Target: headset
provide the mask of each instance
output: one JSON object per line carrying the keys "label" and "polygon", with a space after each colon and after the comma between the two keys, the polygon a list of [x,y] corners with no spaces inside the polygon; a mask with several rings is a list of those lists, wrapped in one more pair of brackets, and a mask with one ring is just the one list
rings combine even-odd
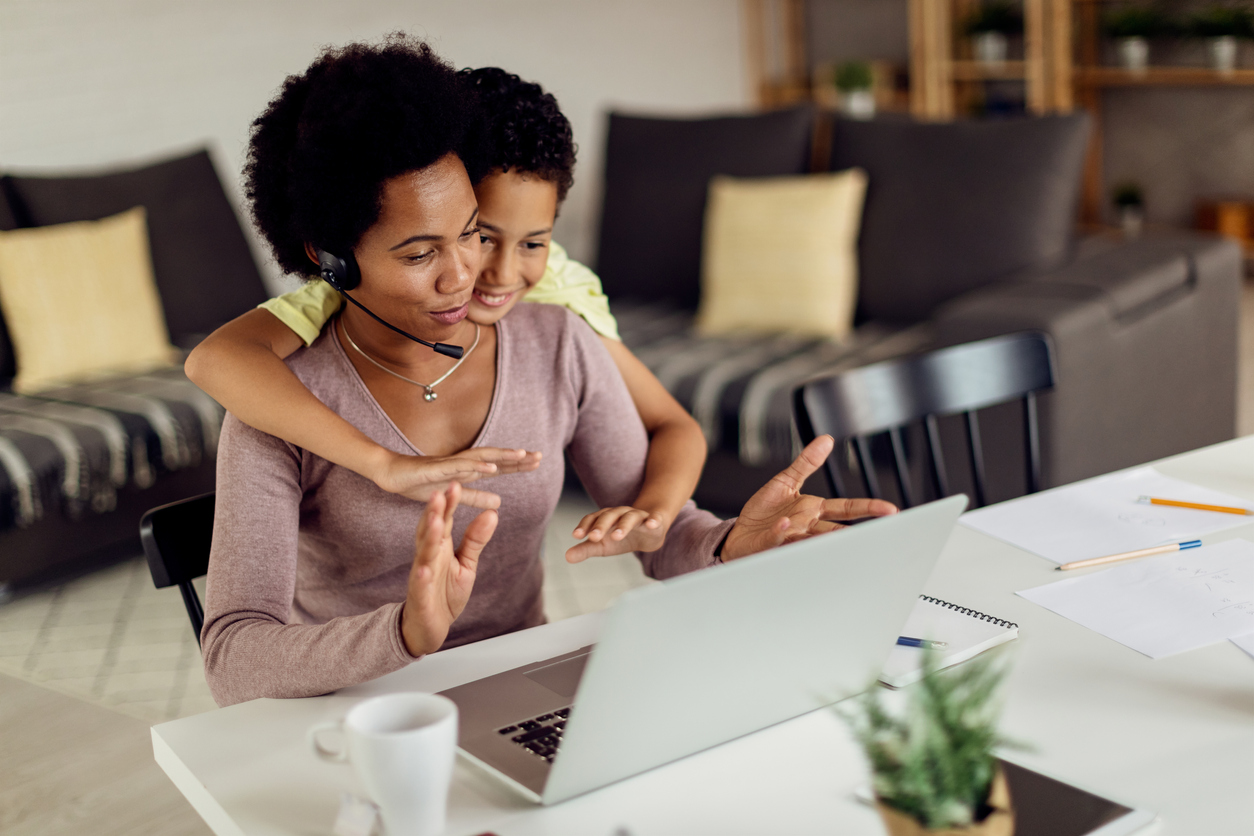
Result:
{"label": "headset", "polygon": [[465,350],[460,346],[442,343],[433,343],[412,335],[384,320],[351,296],[348,292],[358,287],[361,281],[360,269],[353,255],[350,251],[345,259],[321,249],[316,249],[320,268],[320,276],[346,299],[381,324],[411,340],[431,348],[437,353],[456,359],[461,359]]}

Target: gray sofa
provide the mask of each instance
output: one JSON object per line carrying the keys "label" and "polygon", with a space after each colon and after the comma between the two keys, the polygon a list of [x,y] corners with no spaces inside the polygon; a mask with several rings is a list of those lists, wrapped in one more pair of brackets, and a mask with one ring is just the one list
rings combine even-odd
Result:
{"label": "gray sofa", "polygon": [[[756,487],[789,461],[796,447],[789,395],[804,380],[891,357],[1005,333],[1036,330],[1051,335],[1057,358],[1058,385],[1040,399],[1044,481],[1049,487],[1230,438],[1235,432],[1237,331],[1241,261],[1237,246],[1216,238],[1185,233],[1131,240],[1105,234],[1076,238],[1075,217],[1088,124],[1084,116],[929,124],[890,119],[856,122],[830,118],[804,108],[761,115],[689,120],[610,115],[599,269],[627,342],[701,423],[712,449],[697,501],[733,513]],[[693,335],[690,321],[698,303],[702,215],[706,183],[712,175],[767,176],[856,167],[867,170],[869,185],[859,245],[859,310],[854,335],[843,344],[773,335],[712,339]],[[982,414],[992,502],[1018,495],[1025,490],[1021,406],[1012,404]],[[941,423],[946,447],[964,445],[957,419]],[[923,469],[921,433],[906,435],[913,466]],[[969,473],[953,474],[958,489],[969,489]],[[965,462],[965,449],[946,452],[949,461]],[[818,148],[813,137],[827,135],[831,144]],[[817,478],[809,489],[827,490]]]}
{"label": "gray sofa", "polygon": [[[0,594],[59,573],[139,551],[138,526],[143,512],[154,506],[214,489],[214,455],[222,414],[221,408],[183,376],[181,368],[39,393],[38,397],[18,396],[9,388],[17,363],[0,310]],[[172,344],[189,349],[214,328],[262,301],[267,295],[242,230],[206,151],[149,165],[100,173],[53,176],[6,176],[0,179],[0,230],[107,217],[137,205],[146,206],[154,271]]]}

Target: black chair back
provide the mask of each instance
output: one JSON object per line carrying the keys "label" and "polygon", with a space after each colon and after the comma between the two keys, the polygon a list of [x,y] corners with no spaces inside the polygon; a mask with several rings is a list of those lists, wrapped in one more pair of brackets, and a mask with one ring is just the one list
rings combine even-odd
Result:
{"label": "black chair back", "polygon": [[204,618],[203,608],[191,581],[207,573],[211,546],[215,504],[215,493],[209,493],[150,509],[141,519],[140,536],[154,584],[158,589],[178,585],[199,645]]}
{"label": "black chair back", "polygon": [[939,417],[963,413],[977,508],[986,504],[986,477],[977,410],[1022,398],[1024,405],[1027,493],[1034,493],[1041,488],[1040,448],[1036,393],[1053,387],[1055,377],[1052,351],[1047,335],[1033,333],[1007,335],[937,350],[923,354],[881,362],[804,384],[794,392],[794,410],[800,436],[806,444],[820,434],[831,434],[838,446],[824,468],[834,496],[850,496],[836,459],[849,441],[868,496],[884,498],[871,454],[870,437],[886,433],[891,447],[893,470],[902,504],[907,507],[917,504],[920,494],[911,483],[902,429],[921,421],[924,429],[933,485],[939,498],[952,493],[940,439]]}

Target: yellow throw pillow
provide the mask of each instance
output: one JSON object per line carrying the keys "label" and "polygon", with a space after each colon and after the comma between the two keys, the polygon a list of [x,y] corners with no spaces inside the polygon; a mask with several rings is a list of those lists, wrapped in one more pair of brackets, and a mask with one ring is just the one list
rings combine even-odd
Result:
{"label": "yellow throw pillow", "polygon": [[697,320],[697,330],[706,335],[775,332],[843,339],[852,327],[857,288],[856,248],[867,176],[858,168],[843,172],[772,178],[736,178],[717,176],[711,180],[705,218],[701,297]]}
{"label": "yellow throw pillow", "polygon": [[144,207],[137,207],[106,219],[0,232],[0,304],[16,354],[17,372],[13,385],[17,392],[33,392],[68,383],[111,374],[134,372],[172,364],[178,352],[171,347],[151,263]]}

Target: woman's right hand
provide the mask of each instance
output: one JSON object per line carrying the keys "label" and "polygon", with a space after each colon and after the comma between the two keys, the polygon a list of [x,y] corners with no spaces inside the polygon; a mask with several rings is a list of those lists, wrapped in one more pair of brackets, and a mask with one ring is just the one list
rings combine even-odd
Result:
{"label": "woman's right hand", "polygon": [[461,486],[454,481],[446,490],[433,494],[428,501],[416,532],[414,557],[401,617],[402,637],[410,655],[419,656],[438,650],[445,640],[452,623],[462,612],[472,591],[479,557],[495,530],[498,518],[494,510],[484,511],[470,522],[455,553],[452,542],[452,519],[461,497]]}
{"label": "woman's right hand", "polygon": [[[371,471],[372,481],[384,490],[420,501],[428,501],[435,495],[448,489],[452,482],[467,483],[484,477],[533,471],[540,465],[541,453],[522,450],[478,446],[447,457],[402,455],[379,448],[382,453],[380,461]],[[484,509],[497,509],[500,504],[500,496],[489,491],[463,490],[460,502],[469,506]]]}

